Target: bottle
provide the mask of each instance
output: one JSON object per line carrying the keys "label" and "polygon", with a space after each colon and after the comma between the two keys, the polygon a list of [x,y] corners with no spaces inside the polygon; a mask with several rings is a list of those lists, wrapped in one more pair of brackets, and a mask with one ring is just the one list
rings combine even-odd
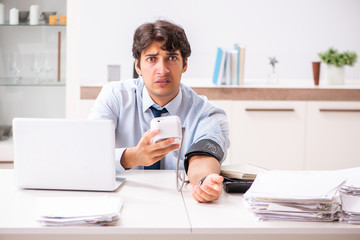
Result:
{"label": "bottle", "polygon": [[0,3],[0,24],[4,24],[5,20],[4,22],[4,15],[5,17],[4,10],[4,4]]}
{"label": "bottle", "polygon": [[10,25],[18,25],[19,23],[19,10],[15,8],[11,8],[13,9],[10,9],[9,22]]}
{"label": "bottle", "polygon": [[30,20],[29,24],[32,25],[38,25],[39,23],[39,5],[31,5],[30,8]]}

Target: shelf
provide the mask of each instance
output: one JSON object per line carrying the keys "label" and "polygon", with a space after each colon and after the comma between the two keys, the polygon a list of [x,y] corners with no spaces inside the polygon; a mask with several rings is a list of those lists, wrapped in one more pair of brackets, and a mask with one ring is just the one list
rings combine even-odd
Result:
{"label": "shelf", "polygon": [[11,25],[7,22],[3,23],[5,24],[0,24],[0,26],[18,27],[20,26],[33,27],[45,26],[50,27],[66,27],[66,25],[56,24],[57,25],[52,25],[45,23],[40,23],[36,25],[31,25],[28,23],[20,23],[16,25]]}
{"label": "shelf", "polygon": [[[279,100],[310,101],[360,101],[360,87],[352,88],[329,88],[309,87],[305,88],[293,87],[292,88],[286,87],[260,87],[246,86],[231,87],[223,87],[219,86],[207,87],[190,87],[198,94],[207,96],[208,99],[213,100]],[[81,86],[80,100],[95,100],[103,87],[101,86]]]}
{"label": "shelf", "polygon": [[16,80],[12,78],[0,78],[0,86],[64,86],[67,84],[66,83],[65,79],[61,79],[61,80],[59,83],[56,78],[50,79],[40,79],[28,78],[24,78],[17,80]]}

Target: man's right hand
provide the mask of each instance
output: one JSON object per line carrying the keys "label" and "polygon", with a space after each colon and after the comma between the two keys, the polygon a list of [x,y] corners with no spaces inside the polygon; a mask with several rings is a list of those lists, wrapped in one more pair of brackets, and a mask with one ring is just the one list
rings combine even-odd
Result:
{"label": "man's right hand", "polygon": [[150,166],[156,162],[160,160],[170,152],[175,150],[179,148],[179,144],[170,145],[175,141],[171,138],[152,144],[149,141],[161,131],[158,129],[154,130],[149,130],[143,134],[143,135],[136,147],[127,148],[123,154],[121,160],[121,164],[125,169],[129,169],[136,166],[140,165],[145,166]]}

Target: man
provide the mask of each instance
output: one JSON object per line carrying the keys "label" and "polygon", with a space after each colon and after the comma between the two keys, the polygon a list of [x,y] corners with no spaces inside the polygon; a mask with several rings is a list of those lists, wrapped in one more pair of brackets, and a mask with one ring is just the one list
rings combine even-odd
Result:
{"label": "man", "polygon": [[146,23],[137,28],[134,35],[132,52],[135,59],[135,67],[140,78],[123,82],[111,83],[105,86],[98,97],[90,115],[90,119],[112,119],[116,127],[115,131],[116,139],[116,156],[117,168],[121,173],[127,169],[145,168],[175,169],[177,161],[179,144],[170,144],[175,140],[171,138],[152,144],[149,140],[159,133],[159,130],[150,131],[150,120],[156,116],[176,115],[180,117],[182,124],[185,130],[181,152],[181,168],[186,170],[189,179],[192,186],[192,197],[199,202],[206,202],[217,200],[222,192],[222,183],[223,179],[220,175],[220,164],[224,159],[229,144],[228,133],[228,123],[224,111],[209,103],[205,97],[201,97],[188,87],[180,83],[182,74],[187,70],[188,58],[192,52],[185,33],[181,27],[166,21],[159,20],[154,23]]}

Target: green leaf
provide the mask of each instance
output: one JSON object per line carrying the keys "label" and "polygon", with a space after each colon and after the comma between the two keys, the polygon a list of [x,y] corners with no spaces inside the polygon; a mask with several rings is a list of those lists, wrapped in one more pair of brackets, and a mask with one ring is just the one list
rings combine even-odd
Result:
{"label": "green leaf", "polygon": [[353,66],[356,62],[357,60],[357,56],[356,52],[352,52],[346,51],[342,53],[339,53],[338,50],[335,49],[331,47],[326,52],[322,52],[318,53],[319,56],[322,61],[327,64],[331,64],[336,66],[341,67],[345,65]]}

